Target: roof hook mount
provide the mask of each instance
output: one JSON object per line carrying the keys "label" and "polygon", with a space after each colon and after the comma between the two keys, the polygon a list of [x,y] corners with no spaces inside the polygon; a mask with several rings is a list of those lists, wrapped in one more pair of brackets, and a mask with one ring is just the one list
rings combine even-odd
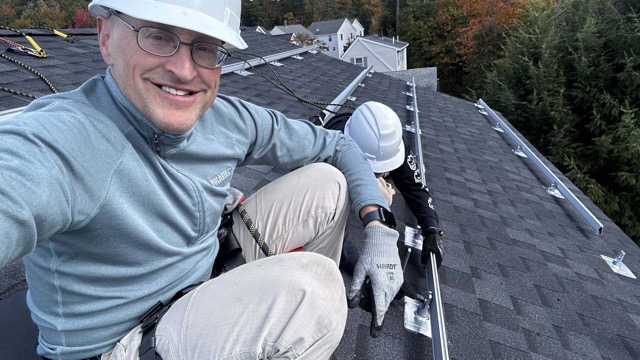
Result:
{"label": "roof hook mount", "polygon": [[631,278],[636,279],[635,275],[622,261],[625,255],[625,251],[621,250],[616,258],[611,258],[604,255],[600,255],[610,267],[612,271],[621,275]]}

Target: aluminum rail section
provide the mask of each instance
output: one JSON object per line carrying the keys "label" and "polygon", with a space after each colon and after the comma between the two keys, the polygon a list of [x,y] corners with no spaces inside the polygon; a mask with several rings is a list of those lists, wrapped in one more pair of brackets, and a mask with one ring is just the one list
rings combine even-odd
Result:
{"label": "aluminum rail section", "polygon": [[[404,325],[407,330],[424,335],[432,339],[433,360],[449,360],[447,336],[444,318],[443,303],[441,298],[439,277],[435,253],[430,253],[426,271],[427,289],[427,297],[421,300],[405,297]],[[413,131],[415,138],[415,152],[422,174],[421,183],[426,186],[423,150],[421,142],[421,133],[419,121],[415,80],[413,78],[411,83],[406,83],[412,87],[412,94],[406,94],[412,96],[412,104],[406,108],[414,112],[413,125],[405,127],[409,131]],[[406,265],[412,247],[423,252],[423,238],[418,229],[406,226],[404,240],[407,251],[404,263]]]}
{"label": "aluminum rail section", "polygon": [[516,143],[517,147],[516,153],[520,152],[527,156],[552,184],[547,191],[551,194],[556,190],[569,202],[586,221],[596,234],[601,235],[603,232],[603,225],[575,196],[551,171],[519,138],[489,106],[480,98],[476,106],[486,111],[480,111],[483,115],[488,116],[495,122],[496,126],[494,129],[504,132]]}
{"label": "aluminum rail section", "polygon": [[348,99],[355,101],[355,98],[351,98],[351,95],[362,82],[365,77],[369,76],[373,66],[372,65],[363,70],[349,85],[345,87],[341,93],[333,99],[327,107],[322,111],[325,115],[321,121],[323,122],[323,125],[334,116],[334,115],[344,104]]}
{"label": "aluminum rail section", "polygon": [[238,62],[227,65],[223,65],[222,70],[222,74],[230,73],[236,71],[241,71],[251,67],[252,66],[256,66],[261,64],[279,60],[289,57],[297,56],[303,53],[312,51],[316,49],[316,46],[305,46],[307,47],[298,48],[288,51],[263,57],[262,58],[256,57],[249,60],[242,58],[245,56],[250,57],[254,55],[246,55],[241,53],[241,49],[237,52],[242,55],[234,56],[235,51],[230,53],[230,58],[241,60]]}
{"label": "aluminum rail section", "polygon": [[425,179],[425,171],[424,162],[422,156],[422,136],[420,136],[422,132],[420,129],[420,116],[418,116],[418,95],[416,95],[416,79],[412,77],[411,79],[411,83],[406,83],[411,86],[411,95],[413,98],[412,106],[413,116],[413,125],[412,125],[415,135],[415,143],[416,155],[418,158],[416,162],[420,168],[420,174],[422,175],[420,178],[420,182],[422,182],[422,186],[427,187],[427,183]]}

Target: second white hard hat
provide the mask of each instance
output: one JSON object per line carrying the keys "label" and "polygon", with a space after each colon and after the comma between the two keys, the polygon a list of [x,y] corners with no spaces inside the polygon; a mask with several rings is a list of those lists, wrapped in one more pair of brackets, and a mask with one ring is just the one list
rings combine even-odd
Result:
{"label": "second white hard hat", "polygon": [[368,160],[372,168],[375,173],[382,173],[391,171],[399,167],[404,162],[405,152],[402,136],[402,124],[396,113],[392,109],[385,105],[380,103],[371,101],[363,104],[358,107],[345,125],[344,133],[356,142]]}
{"label": "second white hard hat", "polygon": [[88,7],[89,11],[95,16],[109,17],[110,11],[114,10],[139,19],[182,28],[194,31],[223,41],[239,49],[246,49],[247,45],[240,35],[241,0],[93,0]]}

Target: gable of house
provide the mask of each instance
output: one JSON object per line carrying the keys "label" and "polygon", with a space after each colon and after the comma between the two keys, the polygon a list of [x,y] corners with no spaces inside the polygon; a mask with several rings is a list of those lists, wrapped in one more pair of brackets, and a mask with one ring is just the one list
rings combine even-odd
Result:
{"label": "gable of house", "polygon": [[356,36],[364,36],[364,28],[359,21],[355,18],[351,20],[350,21],[353,27],[357,34]]}
{"label": "gable of house", "polygon": [[354,42],[345,52],[341,57],[342,60],[365,67],[372,66],[375,71],[387,72],[391,71],[406,70],[406,49],[409,43],[398,41],[393,38],[373,36],[357,37]]}

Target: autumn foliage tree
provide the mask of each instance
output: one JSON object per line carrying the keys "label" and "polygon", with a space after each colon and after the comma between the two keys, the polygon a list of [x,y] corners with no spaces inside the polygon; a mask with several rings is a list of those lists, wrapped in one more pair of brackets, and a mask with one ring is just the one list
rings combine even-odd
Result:
{"label": "autumn foliage tree", "polygon": [[[13,28],[24,29],[36,27],[44,27],[58,29],[63,29],[75,27],[77,22],[78,11],[82,9],[86,10],[88,2],[87,0],[39,0],[35,1],[19,0],[4,0],[0,6],[0,25]],[[93,27],[95,22],[90,15],[88,19],[80,24],[84,27]]]}
{"label": "autumn foliage tree", "polygon": [[76,12],[74,19],[74,28],[90,28],[95,27],[96,23],[95,19],[86,8],[79,8]]}
{"label": "autumn foliage tree", "polygon": [[502,44],[504,43],[505,35],[521,14],[525,0],[457,0],[464,12],[468,21],[466,25],[459,29],[461,47],[457,50],[464,64],[465,82],[466,87],[473,89],[480,85],[483,75],[483,69],[489,66],[491,62],[502,57]]}

